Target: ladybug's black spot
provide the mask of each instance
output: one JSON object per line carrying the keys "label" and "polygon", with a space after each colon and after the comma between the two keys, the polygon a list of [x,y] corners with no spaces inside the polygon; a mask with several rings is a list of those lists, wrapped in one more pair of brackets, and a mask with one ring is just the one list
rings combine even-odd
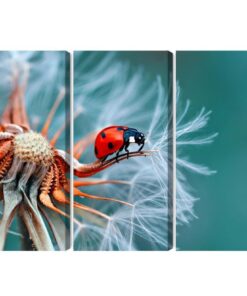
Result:
{"label": "ladybug's black spot", "polygon": [[119,131],[122,131],[124,129],[121,127],[117,127],[118,132]]}
{"label": "ladybug's black spot", "polygon": [[106,136],[106,135],[103,131],[101,134],[102,139],[103,138],[107,137]]}
{"label": "ladybug's black spot", "polygon": [[98,152],[98,151],[96,147],[95,148],[95,153],[97,156]]}
{"label": "ladybug's black spot", "polygon": [[108,148],[111,149],[115,148],[114,147],[113,143],[109,142],[108,144]]}

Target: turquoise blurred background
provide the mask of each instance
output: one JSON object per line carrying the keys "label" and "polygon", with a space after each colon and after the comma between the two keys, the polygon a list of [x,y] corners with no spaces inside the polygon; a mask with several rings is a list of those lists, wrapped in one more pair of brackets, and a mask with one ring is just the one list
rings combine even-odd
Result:
{"label": "turquoise blurred background", "polygon": [[247,220],[247,121],[247,52],[184,51],[176,53],[177,79],[181,88],[181,100],[183,104],[187,98],[191,101],[191,116],[199,112],[203,106],[208,110],[213,110],[207,127],[197,136],[208,135],[218,131],[219,134],[211,145],[187,147],[182,151],[183,155],[187,155],[191,161],[208,166],[211,170],[216,170],[217,174],[206,176],[186,173],[188,180],[199,200],[195,202],[195,213],[198,218],[193,220],[189,225],[177,226],[177,248],[181,250],[247,250],[247,236],[246,232]]}

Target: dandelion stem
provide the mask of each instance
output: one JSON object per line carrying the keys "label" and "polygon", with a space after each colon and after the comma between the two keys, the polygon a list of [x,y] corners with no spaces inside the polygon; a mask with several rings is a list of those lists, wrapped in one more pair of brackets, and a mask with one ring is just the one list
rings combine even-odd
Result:
{"label": "dandelion stem", "polygon": [[99,211],[84,205],[80,204],[76,202],[74,202],[74,207],[81,210],[85,211],[98,216],[105,219],[110,221],[111,219],[111,217]]}
{"label": "dandelion stem", "polygon": [[74,181],[74,185],[75,187],[86,186],[102,185],[107,184],[116,184],[131,185],[131,182],[122,180],[112,180],[94,179],[89,179],[84,181],[80,180],[76,180]]}
{"label": "dandelion stem", "polygon": [[133,206],[132,204],[118,199],[113,198],[109,198],[105,197],[92,195],[81,191],[76,188],[74,188],[74,195],[87,198],[90,199],[101,200],[114,202],[129,206]]}
{"label": "dandelion stem", "polygon": [[[14,86],[11,94],[9,98],[9,102],[2,116],[2,120],[0,120],[4,123],[11,123],[22,126],[26,126],[29,130],[30,127],[27,116],[25,108],[24,99],[24,93],[26,85],[26,81],[25,80],[22,86],[19,85],[19,76],[18,78],[19,73],[16,73],[15,77],[14,78]],[[25,75],[25,79],[27,80],[28,75]]]}
{"label": "dandelion stem", "polygon": [[5,243],[6,237],[8,230],[13,218],[17,207],[20,203],[22,199],[21,193],[19,191],[15,190],[14,189],[14,184],[13,182],[3,186],[4,188],[4,209],[2,218],[0,222],[0,250],[3,250]]}
{"label": "dandelion stem", "polygon": [[115,157],[104,162],[98,160],[93,163],[89,164],[82,164],[78,162],[78,161],[74,159],[74,174],[79,177],[88,177],[92,176],[101,171],[117,163],[129,158],[141,156],[150,156],[152,152],[155,152],[151,150],[149,151],[132,152],[128,154],[126,153],[121,155],[117,158]]}
{"label": "dandelion stem", "polygon": [[88,134],[86,137],[80,140],[75,144],[74,149],[74,158],[79,159],[82,154],[86,149],[89,145],[93,143],[97,134],[98,133],[95,132]]}
{"label": "dandelion stem", "polygon": [[59,93],[51,110],[41,131],[41,133],[43,136],[47,136],[48,131],[51,123],[56,111],[59,106],[65,95],[65,88],[62,88]]}

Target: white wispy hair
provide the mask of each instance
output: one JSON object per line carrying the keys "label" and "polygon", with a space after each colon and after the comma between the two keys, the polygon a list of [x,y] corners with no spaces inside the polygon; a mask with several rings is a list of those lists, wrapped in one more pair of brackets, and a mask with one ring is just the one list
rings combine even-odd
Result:
{"label": "white wispy hair", "polygon": [[[113,166],[99,175],[101,179],[119,179],[129,181],[131,185],[107,185],[91,189],[95,194],[100,191],[100,195],[117,196],[134,205],[133,208],[122,205],[116,205],[104,202],[88,202],[87,204],[110,215],[111,219],[108,223],[94,223],[96,219],[83,219],[83,226],[77,226],[74,235],[76,249],[91,250],[143,250],[147,249],[158,250],[168,249],[171,238],[171,196],[168,197],[171,189],[172,161],[169,146],[171,142],[171,119],[168,90],[164,90],[161,78],[157,77],[155,81],[151,81],[147,76],[144,70],[140,68],[133,72],[128,62],[119,60],[116,53],[112,52],[103,54],[98,52],[77,52],[75,56],[74,88],[75,94],[75,109],[80,104],[83,108],[84,112],[75,123],[75,138],[78,139],[92,131],[97,131],[109,125],[125,125],[139,129],[147,135],[145,149],[158,150],[150,157],[144,158],[135,158]],[[212,173],[205,167],[196,165],[178,157],[177,162],[177,220],[185,223],[194,215],[193,208],[195,198],[191,193],[191,189],[187,184],[185,177],[180,170],[180,165],[197,173],[208,174]],[[183,114],[178,118],[177,135],[178,145],[192,144],[197,145],[211,142],[215,135],[202,139],[182,140],[185,135],[195,132],[207,124],[209,114],[203,110],[192,120],[182,123],[190,105],[187,104]],[[82,162],[88,162],[94,160],[92,146],[82,156]]]}
{"label": "white wispy hair", "polygon": [[[188,113],[190,106],[190,102],[188,99],[185,103],[185,107],[180,100],[180,87],[177,82],[177,109],[176,132],[176,181],[176,221],[178,225],[185,223],[189,223],[193,218],[197,217],[194,211],[194,203],[199,198],[193,190],[193,184],[189,184],[186,177],[186,170],[197,174],[206,175],[210,175],[216,173],[216,171],[211,170],[206,166],[194,163],[186,159],[186,156],[183,152],[183,147],[191,145],[203,145],[212,143],[217,135],[217,133],[214,133],[208,136],[198,137],[194,136],[201,131],[207,124],[210,118],[211,111],[208,111],[203,107],[198,114],[188,120]],[[183,112],[180,112],[181,108]]]}

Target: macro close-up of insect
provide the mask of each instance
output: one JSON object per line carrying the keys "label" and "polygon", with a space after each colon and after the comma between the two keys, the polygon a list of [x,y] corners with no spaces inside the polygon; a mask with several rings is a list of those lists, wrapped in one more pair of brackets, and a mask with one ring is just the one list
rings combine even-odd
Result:
{"label": "macro close-up of insect", "polygon": [[145,142],[145,138],[144,134],[140,132],[133,128],[126,127],[120,126],[113,126],[102,129],[104,130],[100,131],[96,137],[95,144],[95,154],[98,159],[105,161],[108,156],[116,152],[116,159],[118,159],[119,153],[124,149],[127,153],[127,159],[129,155],[129,151],[128,149],[129,145],[135,143],[142,147],[138,148],[138,152],[141,151],[144,146]]}

